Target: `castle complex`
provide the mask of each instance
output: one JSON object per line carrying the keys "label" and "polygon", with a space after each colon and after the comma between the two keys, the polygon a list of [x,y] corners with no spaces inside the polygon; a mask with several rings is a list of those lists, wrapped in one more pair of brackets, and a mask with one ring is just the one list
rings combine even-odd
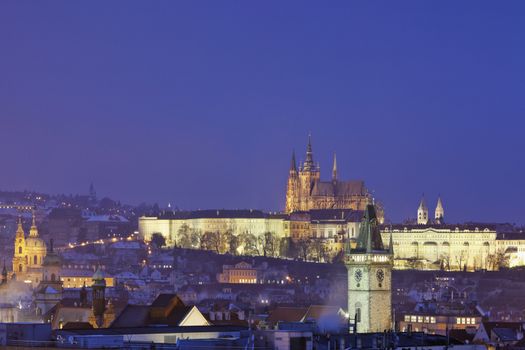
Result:
{"label": "castle complex", "polygon": [[[334,156],[331,181],[321,181],[320,176],[320,166],[314,163],[311,140],[309,136],[306,154],[306,160],[298,169],[296,164],[295,153],[292,156],[287,185],[285,213],[290,213],[298,211],[307,211],[313,209],[343,209],[364,210],[368,204],[373,202],[372,195],[368,192],[363,181],[359,180],[345,181],[340,181],[338,177],[336,157]],[[381,211],[378,216],[382,222],[383,215]]]}

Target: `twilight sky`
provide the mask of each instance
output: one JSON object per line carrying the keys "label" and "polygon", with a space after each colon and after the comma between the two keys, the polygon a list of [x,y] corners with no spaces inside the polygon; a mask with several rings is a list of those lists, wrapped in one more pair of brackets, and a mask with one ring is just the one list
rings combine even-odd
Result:
{"label": "twilight sky", "polygon": [[284,191],[292,148],[303,160],[308,131],[312,133],[315,160],[321,163],[322,178],[329,178],[333,151],[337,153],[339,172],[342,178],[363,179],[384,203],[389,217],[395,221],[414,216],[422,192],[433,212],[438,193],[442,195],[448,222],[467,220],[525,222],[525,163],[523,153],[525,146],[525,1],[364,1],[354,2],[262,1],[4,1],[0,2],[0,189],[31,189],[53,193],[86,193],[91,180],[99,193],[133,204],[145,201],[164,205],[169,201],[181,208],[256,208],[276,210],[284,208]]}

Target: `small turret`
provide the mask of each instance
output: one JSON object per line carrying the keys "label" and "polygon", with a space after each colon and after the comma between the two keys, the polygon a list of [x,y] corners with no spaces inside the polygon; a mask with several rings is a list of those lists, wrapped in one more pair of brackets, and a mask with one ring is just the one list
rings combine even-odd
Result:
{"label": "small turret", "polygon": [[424,225],[428,224],[428,209],[426,205],[424,194],[423,193],[417,212],[417,223],[420,225]]}

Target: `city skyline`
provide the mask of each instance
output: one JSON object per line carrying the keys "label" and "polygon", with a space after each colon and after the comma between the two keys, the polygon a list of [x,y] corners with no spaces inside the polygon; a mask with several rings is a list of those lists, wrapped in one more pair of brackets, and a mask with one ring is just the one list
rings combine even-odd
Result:
{"label": "city skyline", "polygon": [[0,57],[0,143],[7,171],[0,172],[0,182],[5,190],[29,189],[51,193],[83,193],[92,180],[100,194],[129,203],[170,203],[184,209],[229,208],[284,210],[287,171],[292,150],[303,161],[308,132],[312,133],[315,160],[320,162],[324,180],[329,180],[333,153],[337,153],[338,169],[341,179],[361,179],[384,205],[387,217],[397,222],[414,216],[423,192],[432,211],[440,193],[449,221],[502,221],[522,223],[525,191],[521,174],[525,171],[519,152],[525,145],[520,133],[524,107],[521,95],[525,78],[522,66],[525,50],[519,43],[525,31],[520,15],[525,5],[512,1],[495,9],[490,2],[466,2],[451,5],[407,2],[406,6],[338,3],[328,8],[294,2],[275,7],[237,4],[201,8],[194,4],[144,4],[133,2],[107,4],[104,9],[64,2],[28,5],[5,1],[0,12],[0,38],[7,54]]}

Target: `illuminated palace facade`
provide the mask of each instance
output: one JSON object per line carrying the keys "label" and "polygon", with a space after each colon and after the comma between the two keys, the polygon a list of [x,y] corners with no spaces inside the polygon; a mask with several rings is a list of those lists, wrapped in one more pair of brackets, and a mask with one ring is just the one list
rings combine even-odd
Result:
{"label": "illuminated palace facade", "polygon": [[[295,154],[292,154],[291,165],[289,171],[287,186],[285,212],[290,213],[300,211],[307,211],[313,209],[343,209],[364,210],[368,204],[372,203],[373,199],[366,188],[362,180],[341,181],[338,177],[336,157],[334,157],[332,172],[332,177],[330,181],[321,181],[320,166],[314,163],[311,139],[309,136],[306,154],[306,160],[297,168]],[[378,216],[382,223],[384,216],[379,205]]]}

